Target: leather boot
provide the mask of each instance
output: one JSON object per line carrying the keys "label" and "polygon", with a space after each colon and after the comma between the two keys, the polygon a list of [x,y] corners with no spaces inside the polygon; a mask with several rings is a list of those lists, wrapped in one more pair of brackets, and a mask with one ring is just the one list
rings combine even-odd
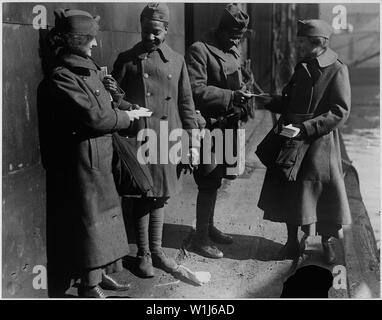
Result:
{"label": "leather boot", "polygon": [[193,239],[192,243],[192,247],[195,252],[196,253],[208,258],[218,259],[223,258],[224,255],[222,251],[221,251],[215,246],[207,239],[199,238],[197,236]]}
{"label": "leather boot", "polygon": [[209,227],[209,236],[212,241],[216,243],[223,244],[232,244],[233,242],[233,238],[230,236],[217,229],[215,226],[211,225]]}
{"label": "leather boot", "polygon": [[137,257],[138,261],[137,269],[139,276],[146,278],[154,277],[155,275],[154,269],[152,264],[152,260],[150,252],[143,252],[142,254],[138,253]]}
{"label": "leather boot", "polygon": [[103,292],[101,288],[98,285],[93,287],[84,286],[80,286],[78,290],[78,296],[82,298],[96,298],[103,299],[107,298],[106,294]]}
{"label": "leather boot", "polygon": [[165,271],[166,272],[171,273],[177,270],[178,266],[177,262],[172,258],[167,256],[163,250],[164,249],[161,249],[155,252],[152,252],[152,258],[153,266]]}
{"label": "leather boot", "polygon": [[102,276],[102,282],[98,285],[103,289],[107,290],[120,291],[125,291],[129,289],[130,288],[130,284],[126,283],[120,283],[118,282],[110,276],[104,273]]}
{"label": "leather boot", "polygon": [[335,241],[333,237],[328,237],[330,238],[322,238],[323,255],[323,259],[325,263],[330,265],[335,263],[337,259],[335,251],[335,245],[334,241]]}

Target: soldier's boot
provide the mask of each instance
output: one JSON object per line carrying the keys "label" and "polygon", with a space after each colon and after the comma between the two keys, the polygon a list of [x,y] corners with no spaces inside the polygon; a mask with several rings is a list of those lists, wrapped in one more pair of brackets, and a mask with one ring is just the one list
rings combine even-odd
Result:
{"label": "soldier's boot", "polygon": [[212,192],[207,192],[199,191],[197,198],[196,215],[197,219],[196,224],[196,233],[193,239],[192,244],[194,250],[199,254],[206,257],[211,258],[218,259],[224,257],[223,253],[215,246],[210,242],[209,237],[209,225],[210,219],[213,214],[215,206],[217,194],[217,190],[213,190]]}
{"label": "soldier's boot", "polygon": [[168,257],[163,250],[162,245],[163,226],[164,220],[164,208],[162,207],[156,209],[151,212],[150,219],[150,249],[152,256],[152,260],[153,266],[163,270],[170,273],[175,271],[178,267],[178,265],[172,257]]}
{"label": "soldier's boot", "polygon": [[156,276],[155,275],[155,273],[152,262],[151,254],[148,250],[143,252],[138,252],[137,257],[138,262],[137,265],[137,271],[139,276],[144,278],[148,278]]}
{"label": "soldier's boot", "polygon": [[159,250],[154,251],[156,252],[152,252],[152,257],[153,265],[156,267],[169,273],[171,273],[177,270],[179,266],[173,258],[166,255],[162,248]]}
{"label": "soldier's boot", "polygon": [[232,244],[233,242],[233,238],[227,234],[221,231],[214,226],[214,214],[212,214],[209,221],[209,230],[208,228],[209,237],[213,242],[221,244]]}

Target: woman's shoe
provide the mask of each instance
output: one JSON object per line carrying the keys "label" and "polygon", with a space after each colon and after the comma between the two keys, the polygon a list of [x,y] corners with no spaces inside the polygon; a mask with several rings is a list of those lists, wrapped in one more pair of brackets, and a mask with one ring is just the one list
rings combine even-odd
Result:
{"label": "woman's shoe", "polygon": [[325,263],[330,265],[335,263],[337,259],[336,256],[335,249],[335,245],[334,241],[335,241],[333,237],[330,237],[330,238],[322,240],[323,254],[323,259]]}
{"label": "woman's shoe", "polygon": [[142,254],[138,254],[137,256],[138,262],[137,267],[139,276],[146,278],[154,277],[155,275],[154,269],[152,264],[152,260],[150,252],[145,252]]}
{"label": "woman's shoe", "polygon": [[103,274],[102,277],[102,282],[98,285],[103,289],[107,290],[120,291],[125,291],[129,289],[130,289],[130,284],[126,283],[120,283],[118,282],[110,276],[106,274]]}
{"label": "woman's shoe", "polygon": [[287,241],[287,242],[279,252],[277,256],[277,260],[294,260],[298,258],[301,254],[299,243],[298,241]]}
{"label": "woman's shoe", "polygon": [[98,285],[93,287],[84,286],[80,286],[78,290],[78,296],[81,298],[96,298],[103,299],[107,298],[106,294],[103,292],[101,288]]}

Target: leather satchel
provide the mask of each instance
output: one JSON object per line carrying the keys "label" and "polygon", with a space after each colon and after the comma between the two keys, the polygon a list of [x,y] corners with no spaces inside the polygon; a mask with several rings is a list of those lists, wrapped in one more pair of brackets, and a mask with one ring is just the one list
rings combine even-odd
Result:
{"label": "leather satchel", "polygon": [[114,149],[112,170],[117,190],[120,196],[135,195],[148,195],[153,190],[154,186],[153,180],[150,172],[147,166],[138,162],[137,155],[137,150],[135,146],[129,142],[126,138],[122,137],[117,133],[113,133],[113,149]]}
{"label": "leather satchel", "polygon": [[282,146],[283,142],[285,138],[279,135],[277,131],[279,124],[277,123],[268,133],[260,143],[257,147],[255,153],[258,157],[261,162],[268,168],[274,167]]}

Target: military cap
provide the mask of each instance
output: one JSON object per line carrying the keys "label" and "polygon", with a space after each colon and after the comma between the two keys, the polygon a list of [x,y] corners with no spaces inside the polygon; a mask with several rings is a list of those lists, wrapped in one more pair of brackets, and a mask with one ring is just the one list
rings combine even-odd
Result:
{"label": "military cap", "polygon": [[146,5],[141,14],[141,19],[146,18],[150,20],[154,20],[158,21],[167,22],[168,24],[170,15],[168,6],[164,3],[150,3]]}
{"label": "military cap", "polygon": [[249,22],[249,18],[247,14],[242,11],[237,5],[233,4],[228,4],[225,8],[221,17],[219,25],[219,29],[226,30],[232,33],[241,35],[246,31]]}
{"label": "military cap", "polygon": [[87,35],[96,36],[98,32],[99,28],[99,24],[100,16],[93,17],[90,13],[81,10],[63,9],[57,9],[54,11],[55,19],[55,27],[59,32],[64,33],[68,33],[80,35]]}
{"label": "military cap", "polygon": [[298,29],[297,36],[318,36],[323,37],[329,39],[330,35],[334,32],[332,28],[326,21],[317,19],[311,19],[309,20],[298,20]]}

